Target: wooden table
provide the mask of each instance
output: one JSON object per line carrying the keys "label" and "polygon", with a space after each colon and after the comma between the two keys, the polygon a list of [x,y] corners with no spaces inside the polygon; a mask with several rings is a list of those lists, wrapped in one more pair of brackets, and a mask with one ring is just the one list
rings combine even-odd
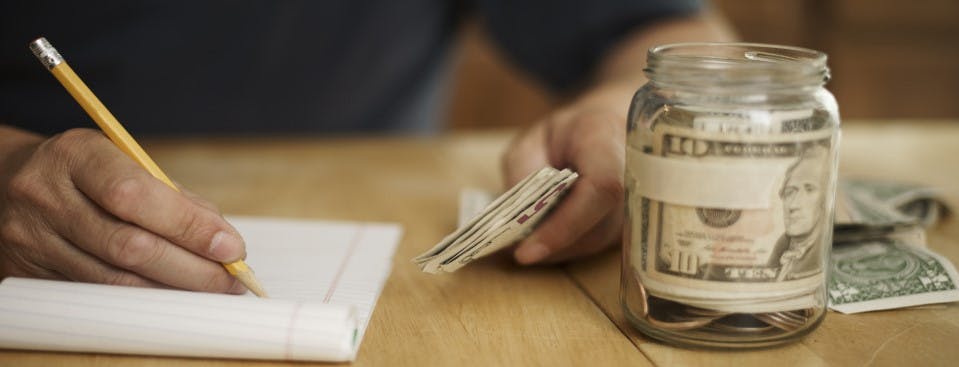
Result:
{"label": "wooden table", "polygon": [[[619,252],[613,251],[566,266],[521,268],[504,256],[485,259],[458,272],[442,276],[421,273],[409,260],[454,229],[459,189],[469,186],[494,190],[500,188],[499,156],[511,132],[490,132],[416,138],[351,138],[173,139],[148,141],[147,148],[173,178],[213,201],[229,214],[403,223],[405,233],[394,262],[394,270],[382,294],[355,364],[361,366],[434,366],[619,365],[642,366],[724,365],[733,366],[825,365],[842,366],[914,366],[955,365],[959,359],[959,305],[848,315],[830,313],[821,327],[798,343],[773,349],[728,352],[678,349],[649,340],[629,327],[618,304]],[[942,188],[954,209],[959,207],[959,122],[884,121],[851,123],[844,125],[841,173],[847,176],[914,181]],[[84,354],[0,351],[1,366],[100,365],[283,365],[279,362],[232,361]],[[931,232],[931,248],[959,264],[959,221],[951,219]]]}

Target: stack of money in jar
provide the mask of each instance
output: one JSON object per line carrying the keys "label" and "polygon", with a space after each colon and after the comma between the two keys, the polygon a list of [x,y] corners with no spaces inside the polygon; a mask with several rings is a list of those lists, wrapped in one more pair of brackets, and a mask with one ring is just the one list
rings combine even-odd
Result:
{"label": "stack of money in jar", "polygon": [[722,335],[736,341],[739,336],[777,338],[806,329],[820,320],[825,309],[826,258],[832,227],[831,218],[836,171],[838,134],[834,126],[835,116],[826,109],[760,110],[683,105],[666,107],[651,120],[647,134],[633,134],[627,140],[627,164],[624,181],[629,196],[624,238],[623,301],[633,322],[669,332],[701,330],[707,335]]}

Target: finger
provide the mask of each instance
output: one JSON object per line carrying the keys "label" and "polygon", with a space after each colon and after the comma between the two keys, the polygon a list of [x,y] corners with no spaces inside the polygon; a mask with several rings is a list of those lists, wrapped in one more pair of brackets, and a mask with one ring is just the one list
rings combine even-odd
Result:
{"label": "finger", "polygon": [[573,259],[593,255],[621,242],[622,238],[623,215],[615,215],[618,211],[613,209],[602,221],[580,238],[575,241],[572,245],[554,254],[543,260],[544,263],[560,263]]}
{"label": "finger", "polygon": [[545,123],[538,123],[528,130],[513,140],[503,157],[501,164],[503,169],[503,175],[506,188],[512,187],[533,172],[549,165],[547,158],[546,135]]}
{"label": "finger", "polygon": [[48,279],[59,280],[66,279],[63,275],[53,270],[53,266],[37,264],[38,259],[28,258],[19,249],[29,248],[29,245],[23,244],[16,244],[4,241],[0,246],[0,278],[11,277],[18,277]]}
{"label": "finger", "polygon": [[217,213],[222,216],[220,209],[216,205],[193,192],[183,187],[178,184],[178,188],[181,190],[179,191],[194,203],[209,210]]}
{"label": "finger", "polygon": [[0,253],[0,273],[4,278],[9,277],[36,278],[42,279],[61,280],[68,279],[61,274],[53,270],[31,264],[26,264],[10,257],[5,253]]}
{"label": "finger", "polygon": [[55,233],[44,221],[30,220],[42,217],[48,220],[56,218],[57,213],[42,213],[45,215],[26,215],[19,212],[15,219],[7,218],[4,222],[2,236],[4,245],[0,247],[0,262],[4,276],[16,276],[47,279],[68,280],[135,286],[149,286],[157,284],[127,272],[119,271],[115,268],[106,265],[97,259],[78,249]]}
{"label": "finger", "polygon": [[86,155],[71,171],[71,177],[80,191],[116,217],[144,228],[199,255],[221,262],[230,262],[245,258],[245,245],[237,231],[216,212],[195,203],[187,197],[167,186],[152,176],[123,154],[104,138],[91,138],[86,143],[90,145]]}
{"label": "finger", "polygon": [[582,237],[593,228],[615,208],[622,204],[623,198],[622,176],[624,160],[624,131],[614,124],[620,123],[618,115],[587,115],[571,122],[554,124],[554,130],[550,135],[550,159],[557,166],[570,165],[582,175],[565,199],[517,249],[514,254],[517,261],[523,264],[530,264],[541,261],[574,245]]}
{"label": "finger", "polygon": [[[87,252],[123,272],[131,272],[150,280],[174,287],[198,291],[242,293],[245,289],[217,262],[201,257],[146,230],[114,218],[91,202],[84,199],[70,203],[67,210],[71,213],[71,220],[59,225],[58,231],[64,234],[65,238]],[[111,276],[120,277],[128,275],[109,272],[99,267],[93,267],[90,262],[84,262],[89,269],[79,275],[104,271],[108,280]],[[125,278],[118,278],[118,281],[133,281]]]}
{"label": "finger", "polygon": [[68,280],[83,282],[108,284],[124,286],[166,288],[163,284],[150,280],[129,271],[122,270],[110,265],[95,257],[75,247],[67,241],[58,237],[52,236],[47,241],[47,245],[51,248],[48,257],[59,273]]}
{"label": "finger", "polygon": [[610,212],[610,205],[597,201],[604,196],[590,181],[581,181],[576,184],[562,204],[553,211],[514,252],[514,256],[520,264],[532,264],[540,261],[571,246]]}

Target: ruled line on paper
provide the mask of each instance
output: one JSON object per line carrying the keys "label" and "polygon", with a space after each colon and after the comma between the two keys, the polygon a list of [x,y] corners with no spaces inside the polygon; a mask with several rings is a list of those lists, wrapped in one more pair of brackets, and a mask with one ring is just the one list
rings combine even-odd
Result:
{"label": "ruled line on paper", "polygon": [[[159,299],[151,297],[144,297],[139,295],[135,292],[127,292],[123,295],[123,299],[147,302],[162,302],[168,305],[176,305],[186,307],[201,307],[207,305],[209,302],[197,302],[188,297],[176,299]],[[73,294],[81,294],[87,296],[112,297],[116,297],[116,292],[98,292],[95,290],[71,287],[70,292]],[[45,288],[19,284],[14,284],[8,285],[5,287],[26,290],[30,290],[42,292],[48,290]],[[241,312],[251,312],[251,307],[233,307],[226,305],[220,308],[222,310]],[[267,312],[279,315],[286,315],[286,313],[278,310],[261,310],[257,307],[257,312]],[[56,299],[60,299],[61,295],[55,295]],[[120,306],[111,306],[121,310]],[[0,298],[8,297],[0,294]],[[101,306],[98,304],[94,305],[86,304],[92,306]],[[83,305],[82,303],[74,303],[76,304]],[[42,300],[38,298],[35,300]]]}
{"label": "ruled line on paper", "polygon": [[[149,343],[162,344],[171,347],[177,347],[181,344],[168,342],[147,338],[140,338],[134,339],[127,337],[122,337],[106,336],[87,333],[64,331],[56,331],[56,335],[67,335],[85,338],[90,338],[114,340],[121,342],[128,342],[133,341]],[[55,334],[47,329],[17,325],[3,325],[4,328],[44,333]],[[51,346],[59,346],[66,347],[70,344],[51,342]]]}
{"label": "ruled line on paper", "polygon": [[[240,337],[213,332],[206,333],[186,331],[181,329],[175,328],[151,327],[151,331],[159,331],[205,337],[214,337],[220,340],[226,339],[235,341],[254,342],[260,344],[273,344],[282,346],[284,343],[269,339]],[[0,312],[15,312],[20,315],[29,315],[73,321],[83,321],[94,323],[117,326],[124,328],[133,328],[138,326],[127,323],[108,321],[108,320],[84,318],[73,316],[66,316],[48,313],[25,311],[21,309],[11,309],[0,307]],[[14,325],[3,323],[3,327],[26,329],[37,331],[54,333],[48,329],[32,328],[20,325]],[[103,335],[77,333],[58,330],[56,334],[70,334],[89,337],[100,337]],[[178,343],[165,343],[161,340],[157,340],[147,338],[139,340],[152,343],[154,342],[163,343],[169,345],[181,345]]]}
{"label": "ruled line on paper", "polygon": [[[0,311],[14,312],[59,318],[95,322],[100,322],[122,326],[129,326],[131,325],[96,319],[88,319],[75,316],[66,316],[40,312],[6,308],[0,305]],[[177,313],[159,312],[151,309],[148,316],[164,316],[203,322],[215,322],[216,320],[206,317],[202,317],[181,313]],[[109,305],[77,302],[75,300],[68,303],[72,306],[81,306],[93,308],[96,307],[102,310],[104,309],[134,313],[142,312],[142,310],[128,308],[116,307]],[[16,300],[40,303],[63,304],[63,301],[54,301],[50,300],[18,296]],[[231,320],[231,325],[236,326],[260,327],[263,323],[255,323]],[[0,295],[0,300],[13,298],[4,295]],[[286,313],[277,312],[276,315],[286,315]]]}

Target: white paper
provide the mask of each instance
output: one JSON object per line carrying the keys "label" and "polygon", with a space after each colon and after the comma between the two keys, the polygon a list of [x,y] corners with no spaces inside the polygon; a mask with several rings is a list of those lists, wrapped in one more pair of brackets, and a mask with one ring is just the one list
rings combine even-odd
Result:
{"label": "white paper", "polygon": [[247,241],[248,262],[271,297],[263,300],[251,295],[241,296],[28,279],[6,278],[0,286],[0,348],[198,357],[327,361],[349,361],[354,359],[374,306],[391,268],[392,257],[401,235],[401,227],[389,224],[332,222],[235,217],[230,220]]}

